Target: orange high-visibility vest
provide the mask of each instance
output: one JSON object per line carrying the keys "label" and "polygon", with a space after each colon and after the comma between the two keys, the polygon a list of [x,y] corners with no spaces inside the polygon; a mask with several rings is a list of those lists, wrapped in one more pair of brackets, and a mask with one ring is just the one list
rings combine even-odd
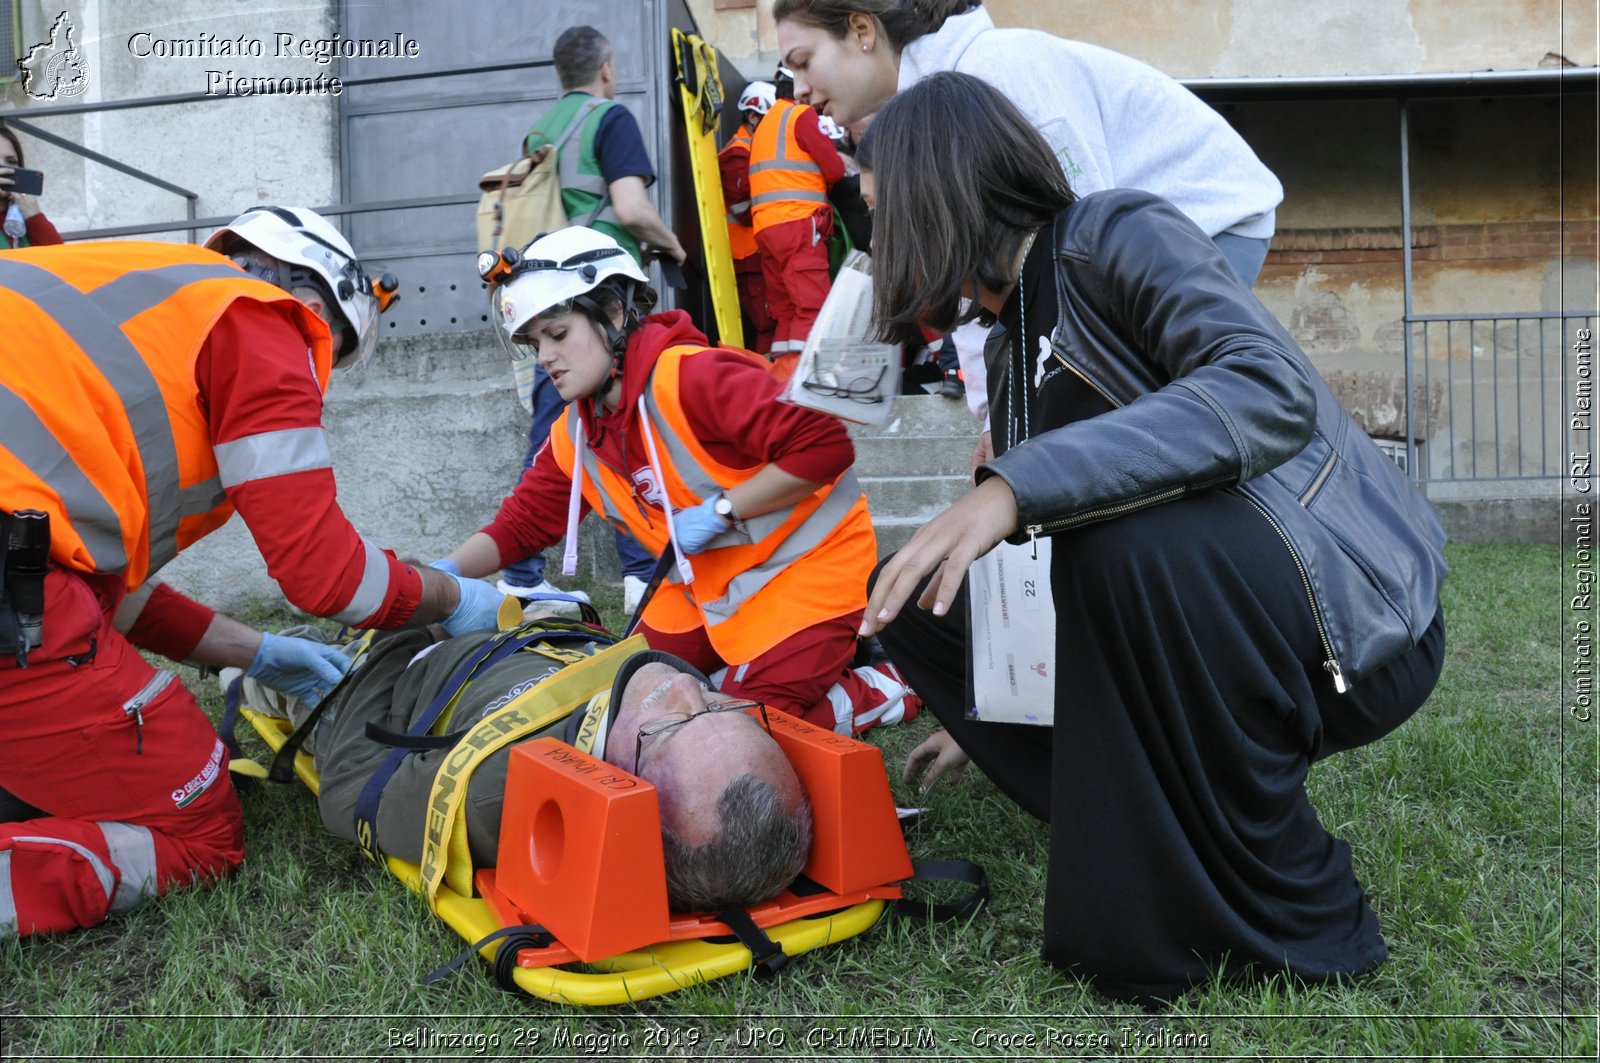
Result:
{"label": "orange high-visibility vest", "polygon": [[[650,602],[643,620],[658,631],[679,632],[705,627],[711,644],[725,662],[747,663],[804,628],[862,609],[877,548],[867,504],[852,466],[831,483],[789,507],[744,519],[745,530],[730,529],[692,559],[694,582],[684,586],[675,571]],[[679,387],[682,362],[708,349],[686,345],[667,349],[656,362],[644,400],[663,466],[661,490],[676,511],[749,480],[763,465],[735,468],[718,463],[692,434]],[[583,447],[583,493],[590,506],[656,554],[664,550],[669,540],[659,498],[645,498],[629,475],[597,460],[591,447]],[[551,429],[552,456],[569,478],[572,474],[580,414],[576,402]],[[766,366],[758,356],[748,355],[754,365]]]}
{"label": "orange high-visibility vest", "polygon": [[[727,203],[726,208],[726,219],[729,231],[731,256],[736,261],[748,258],[758,253],[753,226],[749,219],[741,220],[737,214],[750,210],[750,200],[738,203]],[[753,139],[750,131],[742,124],[718,155],[725,156],[743,152],[748,169],[750,151]]]}
{"label": "orange high-visibility vest", "polygon": [[828,204],[827,186],[818,163],[798,142],[793,129],[805,108],[791,101],[779,99],[762,119],[753,136],[750,161],[751,207],[754,232],[758,233],[769,226],[810,216],[820,207]]}
{"label": "orange high-visibility vest", "polygon": [[195,380],[196,361],[211,327],[234,300],[288,301],[296,307],[317,381],[325,389],[332,359],[329,332],[319,318],[285,291],[248,276],[220,255],[194,246],[163,243],[105,242],[38,247],[0,254],[0,315],[8,352],[0,364],[0,510],[37,509],[50,514],[52,561],[73,572],[121,574],[131,590],[187,547],[224,523],[232,515]]}

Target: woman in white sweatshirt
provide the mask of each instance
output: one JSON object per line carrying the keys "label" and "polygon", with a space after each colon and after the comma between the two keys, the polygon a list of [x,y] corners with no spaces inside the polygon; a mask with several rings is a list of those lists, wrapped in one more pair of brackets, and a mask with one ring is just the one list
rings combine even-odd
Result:
{"label": "woman in white sweatshirt", "polygon": [[971,0],[778,0],[774,9],[782,61],[795,73],[796,96],[843,125],[872,114],[897,92],[938,71],[954,70],[980,77],[1002,91],[1040,131],[1056,153],[1066,177],[1080,196],[1108,188],[1137,188],[1168,199],[1208,234],[1248,284],[1256,279],[1274,229],[1275,208],[1282,199],[1282,185],[1222,117],[1174,79],[1137,60],[1103,48],[1027,29],[996,29],[985,8]]}
{"label": "woman in white sweatshirt", "polygon": [[[1071,186],[1079,196],[1110,188],[1138,188],[1168,200],[1206,232],[1247,286],[1254,285],[1268,250],[1283,187],[1235,130],[1215,111],[1168,75],[1118,52],[1028,29],[997,29],[983,6],[970,0],[778,0],[774,6],[781,62],[794,73],[796,96],[843,126],[873,115],[889,98],[935,72],[953,70],[979,77],[1004,93],[1050,144]],[[970,408],[981,418],[988,407],[981,344],[959,332],[956,338]],[[980,439],[973,467],[992,456],[986,432]]]}

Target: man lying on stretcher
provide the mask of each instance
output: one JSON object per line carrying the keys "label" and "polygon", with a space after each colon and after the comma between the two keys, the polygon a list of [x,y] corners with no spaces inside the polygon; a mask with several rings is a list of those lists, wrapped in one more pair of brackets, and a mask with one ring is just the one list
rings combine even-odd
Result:
{"label": "man lying on stretcher", "polygon": [[[805,794],[791,765],[764,726],[765,708],[714,692],[698,670],[669,654],[646,650],[625,660],[609,689],[597,690],[586,704],[531,736],[557,738],[653,784],[659,795],[669,902],[674,911],[701,911],[754,905],[777,894],[794,880],[806,862],[811,838],[811,816]],[[394,747],[371,734],[372,730],[404,736],[463,663],[493,635],[487,632],[435,642],[424,630],[377,634],[353,675],[332,694],[304,751],[313,753],[320,778],[319,810],[326,827],[336,834],[354,841],[357,798]],[[383,789],[376,819],[377,844],[383,852],[414,863],[420,858],[428,796],[436,774],[452,750],[447,747],[411,751]],[[535,645],[478,672],[462,692],[445,729],[459,735],[564,664]],[[475,867],[495,866],[509,747],[492,754],[471,774],[465,806],[468,838]],[[270,692],[246,690],[245,701],[258,709],[274,705]],[[593,655],[601,645],[562,646]],[[297,705],[282,714],[303,717]]]}

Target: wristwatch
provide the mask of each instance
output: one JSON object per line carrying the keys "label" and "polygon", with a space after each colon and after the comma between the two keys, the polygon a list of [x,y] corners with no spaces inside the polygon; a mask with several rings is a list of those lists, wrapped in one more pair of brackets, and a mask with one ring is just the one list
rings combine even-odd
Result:
{"label": "wristwatch", "polygon": [[719,493],[713,504],[713,510],[716,515],[726,520],[734,527],[743,530],[744,525],[735,512],[733,504],[726,493]]}

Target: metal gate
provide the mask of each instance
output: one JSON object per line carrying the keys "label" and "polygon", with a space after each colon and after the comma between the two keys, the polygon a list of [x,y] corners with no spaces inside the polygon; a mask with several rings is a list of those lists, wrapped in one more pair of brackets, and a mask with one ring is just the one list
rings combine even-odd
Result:
{"label": "metal gate", "polygon": [[[393,39],[398,32],[423,42],[416,58],[344,60],[343,73],[351,78],[406,75],[406,79],[350,86],[340,96],[341,199],[347,204],[460,196],[462,200],[447,205],[355,213],[346,220],[346,232],[365,258],[391,270],[401,279],[403,299],[385,318],[387,335],[487,328],[486,300],[474,267],[477,182],[482,173],[516,159],[526,130],[563,94],[549,58],[556,39],[569,25],[592,24],[612,42],[617,58],[617,101],[634,113],[659,176],[650,193],[670,226],[674,216],[670,110],[669,25],[688,16],[681,0],[631,0],[599,4],[577,0],[481,0],[443,5],[429,0],[386,0],[381,4],[340,1],[338,30],[347,39]],[[510,64],[535,64],[514,69],[487,69]]]}

